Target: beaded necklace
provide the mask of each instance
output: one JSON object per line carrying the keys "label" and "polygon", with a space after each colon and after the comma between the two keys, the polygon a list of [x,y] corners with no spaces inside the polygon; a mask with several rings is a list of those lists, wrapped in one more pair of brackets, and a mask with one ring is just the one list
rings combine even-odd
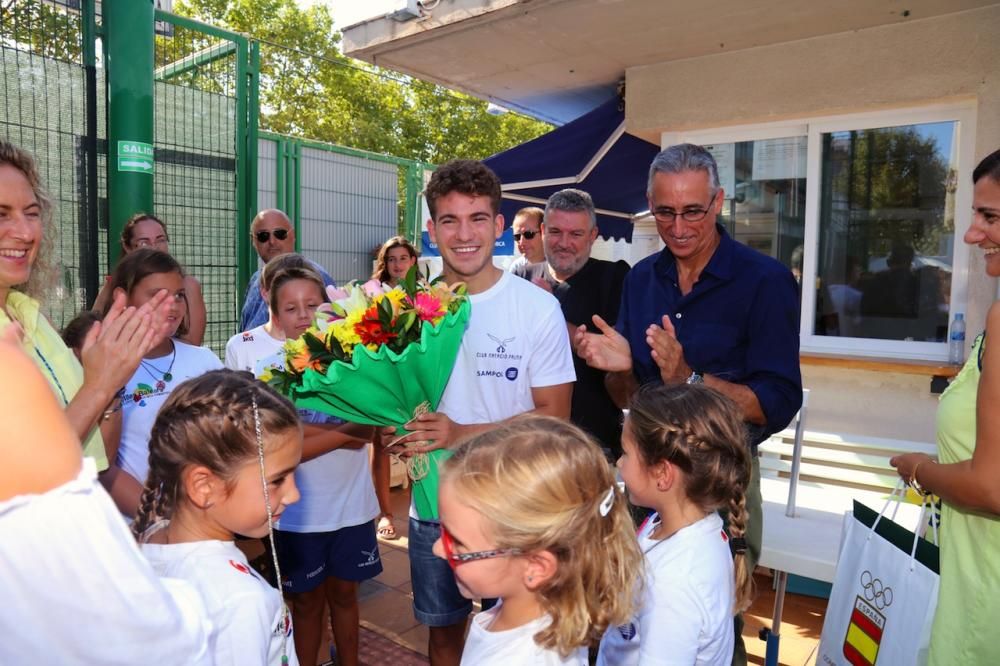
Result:
{"label": "beaded necklace", "polygon": [[[276,578],[279,586],[281,585],[281,575],[274,538],[273,519],[273,512],[270,500],[268,484],[266,477],[264,462],[264,452],[261,421],[256,397],[252,397],[252,404],[256,438],[258,450],[258,458],[264,495],[266,511],[268,520],[268,532]],[[282,666],[287,666],[289,662],[287,650],[287,641],[289,621],[289,610],[282,597],[283,612],[282,619],[282,655],[281,660]]]}
{"label": "beaded necklace", "polygon": [[[157,391],[164,391],[167,382],[173,380],[172,370],[176,357],[176,345],[171,339],[172,353],[166,372],[160,369],[150,362],[144,359],[140,360],[140,365],[153,380],[155,383]],[[158,372],[160,378],[156,377]]]}

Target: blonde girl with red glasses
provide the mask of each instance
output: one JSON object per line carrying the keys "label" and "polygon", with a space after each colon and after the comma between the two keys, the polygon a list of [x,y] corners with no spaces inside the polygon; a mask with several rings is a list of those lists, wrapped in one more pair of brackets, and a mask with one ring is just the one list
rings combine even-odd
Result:
{"label": "blonde girl with red glasses", "polygon": [[552,417],[530,416],[513,420],[460,446],[444,468],[440,490],[441,538],[434,544],[434,553],[450,563],[461,593],[468,598],[497,598],[498,604],[474,617],[462,657],[462,664],[484,666],[494,664],[587,665],[587,647],[596,645],[607,628],[627,621],[643,567],[627,506],[615,482],[615,475],[598,445],[576,427]]}

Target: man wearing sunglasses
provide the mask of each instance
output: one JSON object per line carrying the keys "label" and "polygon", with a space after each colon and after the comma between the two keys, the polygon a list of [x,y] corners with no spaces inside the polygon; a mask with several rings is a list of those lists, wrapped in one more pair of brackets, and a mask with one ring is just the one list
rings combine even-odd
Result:
{"label": "man wearing sunglasses", "polygon": [[512,272],[520,275],[518,271],[529,265],[545,261],[545,255],[542,240],[541,228],[544,214],[543,210],[537,207],[527,207],[521,209],[516,213],[512,226],[515,245],[520,255],[507,269]]}
{"label": "man wearing sunglasses", "polygon": [[[265,264],[277,256],[295,251],[295,235],[293,226],[286,214],[278,209],[268,209],[259,212],[251,223],[251,241],[261,260]],[[247,290],[241,315],[240,331],[246,331],[266,323],[269,317],[267,304],[261,294],[260,285],[261,270],[259,268],[251,277]],[[320,274],[327,285],[335,285],[334,281],[323,268],[314,262],[310,262]]]}
{"label": "man wearing sunglasses", "polygon": [[[665,249],[637,263],[625,278],[618,318],[614,329],[597,316],[593,321],[601,333],[589,333],[581,326],[574,335],[577,351],[590,365],[607,371],[606,382],[610,393],[622,407],[638,386],[652,381],[667,384],[702,383],[732,399],[743,412],[753,464],[745,502],[749,517],[746,535],[748,570],[752,571],[760,554],[762,534],[762,506],[757,445],[787,426],[801,405],[802,385],[799,363],[799,291],[791,271],[774,259],[733,240],[718,221],[725,199],[714,157],[701,146],[680,143],[659,153],[651,164],[647,186],[648,203]],[[737,616],[735,664],[747,664],[741,633],[743,616]]]}

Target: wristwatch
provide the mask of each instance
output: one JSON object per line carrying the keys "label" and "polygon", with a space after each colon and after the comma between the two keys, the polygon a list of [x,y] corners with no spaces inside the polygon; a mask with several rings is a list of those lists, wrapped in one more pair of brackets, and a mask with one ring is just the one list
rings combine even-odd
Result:
{"label": "wristwatch", "polygon": [[703,375],[696,371],[692,371],[691,375],[686,379],[686,384],[700,384],[704,383],[704,379]]}

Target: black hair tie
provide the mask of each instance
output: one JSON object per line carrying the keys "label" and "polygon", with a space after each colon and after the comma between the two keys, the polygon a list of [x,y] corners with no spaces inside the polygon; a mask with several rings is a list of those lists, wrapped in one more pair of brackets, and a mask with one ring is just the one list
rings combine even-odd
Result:
{"label": "black hair tie", "polygon": [[747,549],[747,543],[744,537],[730,538],[730,548],[733,555],[742,555],[746,553]]}

